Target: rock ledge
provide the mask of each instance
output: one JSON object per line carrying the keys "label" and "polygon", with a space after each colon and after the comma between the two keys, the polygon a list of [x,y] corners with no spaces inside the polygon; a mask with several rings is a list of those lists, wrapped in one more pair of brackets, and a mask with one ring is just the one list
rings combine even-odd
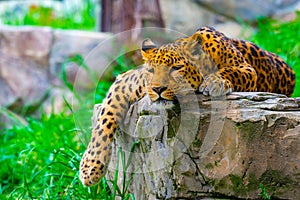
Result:
{"label": "rock ledge", "polygon": [[[133,142],[139,139],[139,143],[134,153],[128,173],[136,172],[129,188],[138,199],[171,199],[194,198],[198,199],[205,198],[240,198],[255,199],[259,198],[261,182],[272,198],[287,199],[298,199],[300,195],[300,98],[287,98],[281,95],[266,93],[234,93],[226,97],[217,99],[211,99],[200,95],[189,99],[189,103],[184,100],[170,110],[159,109],[149,105],[149,101],[146,97],[132,106],[129,111],[126,119],[114,142],[114,152],[108,175],[111,179],[114,175],[114,167],[117,161],[117,151],[120,145],[128,157]],[[94,116],[97,116],[99,106],[96,106]],[[119,176],[120,186],[124,177]]]}

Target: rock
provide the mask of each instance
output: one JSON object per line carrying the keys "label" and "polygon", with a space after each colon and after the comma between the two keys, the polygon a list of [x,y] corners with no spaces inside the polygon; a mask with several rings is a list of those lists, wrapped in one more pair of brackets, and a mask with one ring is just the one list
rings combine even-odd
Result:
{"label": "rock", "polygon": [[[64,85],[60,80],[63,64],[67,59],[75,55],[81,55],[83,59],[91,53],[89,62],[91,70],[96,68],[104,71],[106,68],[101,65],[106,56],[99,56],[109,51],[110,45],[109,41],[105,43],[102,47],[92,51],[97,45],[112,36],[110,34],[79,31],[71,31],[53,30],[49,28],[25,26],[18,27],[12,26],[1,26],[0,33],[0,105],[22,115],[34,113],[43,103],[45,112],[58,111],[64,104],[63,96],[71,97],[70,91],[62,91]],[[80,89],[84,86],[89,84],[91,78],[86,74],[85,70],[80,71],[78,66],[74,63],[68,64],[67,71],[70,83],[77,83],[76,91]],[[94,90],[100,73],[93,73],[97,79],[93,82]],[[106,62],[110,64],[111,60]],[[72,98],[69,98],[70,103]]]}
{"label": "rock", "polygon": [[0,49],[3,53],[11,56],[15,58],[19,58],[27,61],[31,61],[37,64],[37,67],[47,67],[49,63],[48,60],[51,49],[52,41],[52,36],[53,36],[51,28],[39,28],[27,26],[22,27],[6,26],[2,26],[0,33]]}
{"label": "rock", "polygon": [[220,31],[224,33],[227,37],[234,38],[250,38],[251,36],[254,32],[255,31],[253,27],[250,27],[250,26],[246,28],[237,22],[231,21],[227,19],[219,23],[217,23],[214,25],[213,26],[215,29]]}
{"label": "rock", "polygon": [[18,113],[25,113],[33,111],[47,98],[50,89],[50,85],[47,78],[47,74],[44,69],[39,68],[39,66],[34,62],[29,61],[25,61],[19,58],[14,58],[8,55],[4,55],[0,53],[0,79],[3,85],[4,90],[1,90],[0,103],[3,107],[8,107],[12,110]]}
{"label": "rock", "polygon": [[295,16],[295,11],[299,10],[300,6],[300,0],[268,0],[264,1],[248,0],[243,1],[235,0],[187,0],[183,1],[177,0],[160,0],[161,9],[166,28],[180,32],[180,33],[188,35],[194,33],[199,28],[203,26],[211,26],[223,32],[230,37],[245,38],[249,38],[249,37],[253,31],[253,27],[246,27],[239,22],[246,21],[255,22],[258,17],[272,17],[278,19],[292,20]]}
{"label": "rock", "polygon": [[[80,31],[68,30],[69,31],[61,30],[55,30],[54,33],[52,49],[49,61],[50,63],[50,76],[51,82],[55,85],[59,85],[61,84],[58,79],[60,75],[62,70],[62,66],[68,58],[72,58],[74,56],[79,55],[83,58],[89,55],[94,48],[101,43],[111,37],[111,34],[105,33],[100,33]],[[68,82],[69,80],[73,85],[77,78],[84,89],[89,83],[90,79],[83,69],[80,73],[77,72],[81,69],[78,67],[78,63],[66,63],[67,67],[66,68],[68,75]],[[90,69],[94,71],[96,67],[100,69],[99,64],[101,64],[102,57],[99,53],[95,59],[98,64],[89,65]],[[111,47],[107,46],[106,51]],[[80,77],[75,77],[78,75]]]}
{"label": "rock", "polygon": [[45,99],[50,88],[47,75],[48,60],[51,49],[52,35],[51,29],[47,28],[43,28],[23,27],[19,28],[13,27],[3,26],[0,33],[0,83],[4,89],[0,91],[0,102],[1,106],[8,107],[13,111],[26,113],[36,109]]}
{"label": "rock", "polygon": [[[160,109],[150,106],[148,96],[130,107],[124,124],[114,140],[114,151],[109,169],[108,177],[113,180],[117,158],[117,152],[119,147],[123,148],[127,159],[130,153],[130,149],[134,141],[140,141],[134,152],[130,166],[127,171],[127,176],[134,172],[133,180],[128,189],[139,199],[145,199],[226,198],[240,198],[255,199],[259,198],[261,182],[272,198],[287,199],[299,199],[300,193],[300,98],[287,98],[283,95],[267,93],[233,93],[225,98],[212,99],[199,95],[179,100],[180,104],[169,110]],[[120,188],[123,178],[123,174],[119,173]],[[96,105],[94,120],[100,107]],[[122,166],[118,169],[122,171]]]}
{"label": "rock", "polygon": [[248,0],[241,1],[237,0],[229,0],[231,1],[225,0],[209,0],[211,1],[203,0],[196,0],[200,5],[219,14],[223,15],[231,19],[235,19],[237,18],[248,21],[252,21],[257,19],[257,17],[268,17],[283,13],[284,12],[294,12],[296,3],[300,2],[299,0],[266,0],[264,1]]}
{"label": "rock", "polygon": [[165,23],[166,28],[173,30],[179,31],[180,33],[188,35],[193,33],[199,28],[206,25],[213,24],[216,18],[215,14],[200,6],[196,2],[192,0],[187,0],[183,1],[179,0],[160,0],[161,7],[163,19]]}
{"label": "rock", "polygon": [[[183,1],[177,0],[162,0],[160,1],[162,13],[166,28],[172,30],[180,32],[182,35],[181,37],[192,34],[201,27],[206,26],[211,26],[224,33],[230,37],[238,37],[247,38],[251,33],[251,28],[247,29],[232,19],[229,19],[217,13],[213,12],[205,7],[192,0],[187,0]],[[177,10],[180,9],[180,12]]]}

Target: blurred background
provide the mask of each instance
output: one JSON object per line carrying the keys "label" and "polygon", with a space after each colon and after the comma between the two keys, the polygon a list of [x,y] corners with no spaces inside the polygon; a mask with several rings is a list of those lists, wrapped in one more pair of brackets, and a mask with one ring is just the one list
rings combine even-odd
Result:
{"label": "blurred background", "polygon": [[[165,36],[156,33],[156,38],[169,37],[173,39],[167,30],[176,35],[190,35],[202,26],[211,26],[223,32],[230,37],[237,37],[255,42],[260,46],[281,56],[300,75],[300,0],[180,0],[37,0],[22,0],[18,1],[0,0],[0,166],[0,199],[16,199],[31,198],[35,199],[52,198],[69,198],[82,199],[105,198],[113,194],[108,187],[105,179],[100,187],[83,188],[77,177],[79,162],[89,137],[93,105],[102,101],[108,89],[118,74],[142,64],[138,49],[141,40],[147,36],[141,29],[147,27],[156,27],[165,32]],[[300,97],[300,80],[298,75],[294,97]],[[118,46],[112,38],[118,39]],[[115,55],[112,61],[111,54]],[[101,74],[100,80],[97,74]]]}
{"label": "blurred background", "polygon": [[295,18],[295,11],[299,10],[299,0],[268,0],[264,1],[246,0],[242,1],[234,0],[181,0],[152,0],[148,1],[142,0],[68,0],[41,0],[37,1],[31,0],[16,1],[12,0],[1,0],[0,14],[1,18],[0,21],[2,24],[15,25],[24,25],[49,26],[54,28],[71,29],[118,33],[129,29],[153,26],[168,28],[189,34],[193,33],[196,29],[202,26],[207,25],[215,26],[234,35],[238,34],[243,25],[250,25],[255,27],[258,18],[271,18],[285,21],[289,21]]}

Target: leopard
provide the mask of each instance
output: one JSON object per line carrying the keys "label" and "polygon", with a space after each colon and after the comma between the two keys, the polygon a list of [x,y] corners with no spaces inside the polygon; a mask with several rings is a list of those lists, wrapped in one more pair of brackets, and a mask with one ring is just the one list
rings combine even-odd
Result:
{"label": "leopard", "polygon": [[284,60],[274,53],[265,50],[253,43],[248,41],[228,37],[223,33],[209,26],[198,29],[193,35],[180,38],[171,43],[165,44],[158,46],[150,39],[145,39],[142,43],[140,51],[144,62],[142,66],[118,75],[115,81],[111,86],[107,93],[106,97],[103,101],[100,111],[97,117],[97,122],[92,131],[91,139],[81,159],[79,177],[83,185],[88,186],[92,186],[98,183],[101,178],[105,176],[112,153],[112,144],[115,132],[123,121],[130,106],[145,96],[148,95],[152,103],[163,101],[171,102],[175,102],[178,95],[185,95],[187,91],[191,91],[205,95],[215,97],[226,95],[232,92],[267,92],[283,94],[287,96],[291,96],[295,86],[295,72]]}

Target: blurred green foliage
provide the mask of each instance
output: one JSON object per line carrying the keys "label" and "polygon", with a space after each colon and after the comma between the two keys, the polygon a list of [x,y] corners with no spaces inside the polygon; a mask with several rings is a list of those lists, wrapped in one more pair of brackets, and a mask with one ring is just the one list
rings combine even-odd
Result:
{"label": "blurred green foliage", "polygon": [[82,0],[80,6],[75,5],[66,7],[64,4],[61,12],[56,11],[53,7],[48,6],[38,3],[34,3],[30,4],[28,9],[26,10],[15,8],[17,9],[9,10],[7,9],[0,17],[3,24],[12,25],[23,25],[44,26],[48,26],[53,28],[70,29],[91,30],[95,30],[96,26],[95,13],[95,4],[93,0]]}

